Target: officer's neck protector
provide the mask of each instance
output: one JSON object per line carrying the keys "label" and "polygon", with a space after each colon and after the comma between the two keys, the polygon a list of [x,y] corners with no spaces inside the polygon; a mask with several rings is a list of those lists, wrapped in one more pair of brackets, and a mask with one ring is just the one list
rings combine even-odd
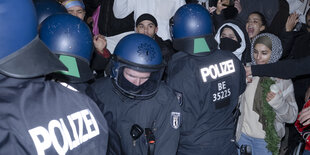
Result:
{"label": "officer's neck protector", "polygon": [[195,37],[191,37],[178,39],[174,39],[173,42],[173,46],[176,50],[185,52],[192,55],[197,55],[197,56],[201,55],[205,55],[216,49],[217,49],[217,42],[214,40],[213,35],[209,34],[211,35],[207,35]]}
{"label": "officer's neck protector", "polygon": [[54,54],[49,51],[49,50],[39,38],[38,35],[35,39],[28,44],[23,47],[10,55],[0,60],[0,72],[5,75],[8,76],[16,78],[31,78],[46,75],[56,71],[64,70],[68,69],[56,58]]}

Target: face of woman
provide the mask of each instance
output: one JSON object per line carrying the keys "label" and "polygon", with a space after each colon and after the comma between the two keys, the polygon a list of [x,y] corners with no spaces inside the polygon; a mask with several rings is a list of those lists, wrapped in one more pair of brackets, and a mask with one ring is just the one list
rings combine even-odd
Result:
{"label": "face of woman", "polygon": [[263,25],[261,17],[257,14],[253,13],[255,14],[251,14],[248,18],[246,25],[246,30],[250,38],[251,39],[258,35],[259,33],[265,29],[265,26]]}
{"label": "face of woman", "polygon": [[268,64],[271,54],[272,51],[268,47],[263,44],[259,43],[257,43],[254,48],[253,56],[255,61],[256,61],[256,64]]}
{"label": "face of woman", "polygon": [[221,34],[220,38],[229,38],[233,40],[238,41],[236,36],[232,29],[225,27],[227,28],[224,28]]}

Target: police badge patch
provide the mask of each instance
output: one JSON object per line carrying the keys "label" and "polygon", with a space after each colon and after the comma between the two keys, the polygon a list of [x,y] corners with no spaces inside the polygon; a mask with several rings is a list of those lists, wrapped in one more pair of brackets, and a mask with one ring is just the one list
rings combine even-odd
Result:
{"label": "police badge patch", "polygon": [[170,125],[171,123],[172,128],[177,129],[180,127],[180,123],[181,119],[180,116],[180,112],[171,112]]}

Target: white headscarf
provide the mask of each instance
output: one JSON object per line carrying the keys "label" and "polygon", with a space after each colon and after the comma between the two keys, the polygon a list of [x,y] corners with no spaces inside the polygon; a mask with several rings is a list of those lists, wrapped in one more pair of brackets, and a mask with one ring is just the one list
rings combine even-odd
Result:
{"label": "white headscarf", "polygon": [[244,33],[236,24],[230,23],[226,23],[224,24],[218,29],[217,33],[214,37],[218,44],[218,48],[221,48],[219,47],[220,43],[220,35],[222,34],[220,34],[223,27],[228,26],[232,27],[238,34],[235,34],[236,36],[239,35],[240,39],[241,37],[240,47],[234,51],[232,53],[236,56],[237,56],[240,61],[242,57],[242,53],[245,51],[246,47],[246,43],[244,35]]}

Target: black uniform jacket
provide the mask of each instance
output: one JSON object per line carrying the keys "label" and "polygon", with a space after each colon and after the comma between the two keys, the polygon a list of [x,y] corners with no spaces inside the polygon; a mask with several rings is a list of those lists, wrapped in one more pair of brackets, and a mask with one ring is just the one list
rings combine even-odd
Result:
{"label": "black uniform jacket", "polygon": [[181,51],[175,54],[168,65],[168,77],[167,82],[170,87],[182,94],[183,98],[183,103],[181,106],[183,117],[183,123],[181,129],[180,143],[178,151],[178,154],[232,154],[237,153],[236,150],[235,144],[230,141],[234,136],[235,127],[233,113],[238,103],[238,98],[245,88],[245,72],[241,63],[231,52],[218,50],[211,50],[211,52],[203,53],[198,56],[194,54],[189,54]]}
{"label": "black uniform jacket", "polygon": [[[179,104],[176,96],[172,90],[163,83],[159,86],[159,89],[155,96],[149,99],[139,100],[131,99],[122,95],[115,89],[111,78],[103,78],[96,81],[92,86],[93,89],[100,102],[104,104],[103,113],[108,116],[107,121],[114,133],[110,134],[109,143],[109,149],[113,149],[117,148],[123,150],[111,151],[114,152],[123,152],[123,154],[136,155],[146,155],[148,150],[148,144],[145,133],[145,128],[150,128],[155,136],[155,155],[169,155],[176,154],[176,152],[179,140],[179,128],[181,124],[181,117]],[[140,126],[142,130],[144,130],[143,134],[135,140],[131,137],[131,130],[134,124]]]}
{"label": "black uniform jacket", "polygon": [[0,75],[0,150],[0,154],[7,155],[39,154],[52,155],[58,154],[77,155],[101,155],[106,153],[108,130],[106,121],[96,104],[87,96],[79,92],[68,89],[58,83],[50,81],[44,81],[43,78],[31,79],[20,79],[8,78]]}

